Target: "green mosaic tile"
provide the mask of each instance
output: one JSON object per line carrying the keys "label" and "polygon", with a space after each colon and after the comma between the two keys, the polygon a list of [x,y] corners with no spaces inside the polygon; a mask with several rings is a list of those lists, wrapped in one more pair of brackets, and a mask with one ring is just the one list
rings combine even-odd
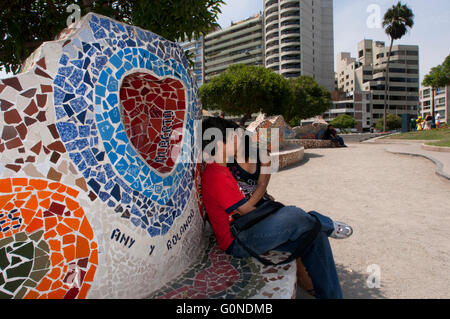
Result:
{"label": "green mosaic tile", "polygon": [[9,258],[8,260],[6,248],[1,248],[0,251],[0,269],[5,269],[10,263]]}
{"label": "green mosaic tile", "polygon": [[37,282],[39,282],[45,275],[49,270],[50,269],[44,269],[46,270],[37,271],[33,271],[30,276],[31,279]]}
{"label": "green mosaic tile", "polygon": [[40,231],[37,231],[30,235],[29,237],[32,241],[37,242],[40,240],[43,235],[44,231],[42,230],[38,230]]}
{"label": "green mosaic tile", "polygon": [[0,248],[8,245],[14,241],[15,240],[11,237],[6,237],[8,238],[1,239],[0,242]]}
{"label": "green mosaic tile", "polygon": [[4,292],[0,291],[0,299],[12,299],[13,297],[13,295],[8,294]]}
{"label": "green mosaic tile", "polygon": [[16,249],[10,253],[24,257],[28,259],[32,259],[33,258],[34,250],[34,246],[32,242],[29,242],[24,245],[21,242],[21,247]]}
{"label": "green mosaic tile", "polygon": [[50,249],[47,243],[43,240],[39,242],[38,247],[45,251],[45,252],[49,253],[50,251]]}
{"label": "green mosaic tile", "polygon": [[28,237],[26,233],[25,232],[21,232],[14,235],[14,240],[17,242],[23,242],[29,239],[28,238]]}
{"label": "green mosaic tile", "polygon": [[10,265],[13,266],[22,262],[22,259],[20,257],[14,256],[11,258],[11,262]]}
{"label": "green mosaic tile", "polygon": [[28,261],[21,264],[16,267],[10,268],[6,270],[6,274],[8,279],[19,277],[28,277],[31,271],[31,270],[33,263],[32,261]]}
{"label": "green mosaic tile", "polygon": [[14,296],[14,299],[23,299],[28,290],[27,288],[23,287],[22,287],[18,293]]}
{"label": "green mosaic tile", "polygon": [[25,281],[24,286],[25,287],[33,287],[37,286],[37,282],[34,281],[30,279],[29,279]]}
{"label": "green mosaic tile", "polygon": [[14,293],[22,284],[25,280],[26,279],[16,279],[18,280],[8,281],[3,287],[3,289],[9,292]]}
{"label": "green mosaic tile", "polygon": [[49,257],[48,255],[43,255],[45,256],[37,257],[34,260],[34,265],[33,270],[39,270],[46,269],[50,266],[50,262]]}

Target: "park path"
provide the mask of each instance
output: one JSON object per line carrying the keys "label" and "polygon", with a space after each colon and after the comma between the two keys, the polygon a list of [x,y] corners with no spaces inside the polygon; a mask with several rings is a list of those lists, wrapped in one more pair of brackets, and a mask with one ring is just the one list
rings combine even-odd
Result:
{"label": "park path", "polygon": [[[276,199],[286,204],[299,206],[307,211],[315,210],[336,220],[347,222],[354,227],[354,235],[346,240],[330,240],[343,290],[344,298],[450,298],[450,181],[435,174],[436,165],[425,158],[394,154],[386,151],[387,145],[372,143],[348,144],[349,148],[331,149],[314,149],[306,150],[304,160],[293,167],[279,172],[272,176],[268,190]],[[375,273],[376,267],[380,270],[381,288],[368,288],[367,281],[370,275]]]}

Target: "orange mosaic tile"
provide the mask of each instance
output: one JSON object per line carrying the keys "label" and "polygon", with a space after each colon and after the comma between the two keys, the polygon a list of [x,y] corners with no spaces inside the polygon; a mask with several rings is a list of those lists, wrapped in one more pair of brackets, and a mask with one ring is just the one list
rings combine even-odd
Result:
{"label": "orange mosaic tile", "polygon": [[4,193],[7,193],[12,192],[12,188],[11,179],[1,179],[0,182],[0,191]]}
{"label": "orange mosaic tile", "polygon": [[48,248],[48,264],[40,257],[39,266],[49,270],[39,281],[35,287],[30,287],[23,297],[27,299],[50,298],[85,298],[91,286],[88,282],[93,282],[98,262],[97,244],[94,240],[94,234],[91,226],[76,198],[80,192],[59,183],[49,183],[44,180],[19,178],[0,179],[0,239],[10,237],[24,230],[26,234],[34,236],[42,236],[47,244]]}

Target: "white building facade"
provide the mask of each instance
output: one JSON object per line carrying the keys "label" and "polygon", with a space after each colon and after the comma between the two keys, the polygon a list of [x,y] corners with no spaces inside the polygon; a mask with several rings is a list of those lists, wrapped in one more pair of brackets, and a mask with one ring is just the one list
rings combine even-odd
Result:
{"label": "white building facade", "polygon": [[[447,86],[434,89],[434,108],[435,116],[440,113],[440,123],[450,123],[450,85]],[[422,117],[432,113],[433,91],[431,87],[423,87],[421,90],[421,108],[420,112]]]}
{"label": "white building facade", "polygon": [[[347,100],[352,100],[357,95],[361,95],[361,112],[355,112],[354,117],[358,123],[357,127],[359,131],[366,131],[375,126],[376,122],[384,117],[384,102],[386,79],[386,67],[390,48],[385,46],[384,42],[369,40],[364,40],[358,43],[358,58],[352,57],[349,52],[340,52],[337,57],[337,67],[336,76],[337,90],[347,96]],[[419,108],[419,48],[415,45],[394,45],[392,49],[388,79],[387,113],[393,113],[398,115],[407,114],[411,116],[417,116]],[[335,116],[340,112],[334,111]],[[342,114],[347,113],[348,109]]]}
{"label": "white building facade", "polygon": [[304,75],[312,76],[318,83],[331,91],[334,86],[334,46],[333,23],[333,0],[264,0],[264,24],[265,66],[288,78]]}

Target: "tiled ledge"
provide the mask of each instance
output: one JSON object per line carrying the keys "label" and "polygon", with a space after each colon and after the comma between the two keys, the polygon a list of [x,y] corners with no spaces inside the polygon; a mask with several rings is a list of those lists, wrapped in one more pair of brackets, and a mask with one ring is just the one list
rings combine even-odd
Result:
{"label": "tiled ledge", "polygon": [[[253,258],[238,259],[228,255],[219,248],[213,233],[210,229],[205,231],[206,239],[209,243],[206,251],[201,260],[195,263],[180,276],[169,282],[160,289],[147,297],[147,299],[291,299],[296,297],[296,261],[280,266],[264,266]],[[270,252],[264,257],[275,262],[285,259],[287,254],[279,252]]]}
{"label": "tiled ledge", "polygon": [[284,142],[287,144],[294,144],[303,146],[305,149],[320,148],[335,148],[340,146],[336,143],[334,143],[330,140],[307,139],[306,139],[286,139]]}
{"label": "tiled ledge", "polygon": [[278,157],[278,169],[282,169],[291,165],[302,161],[304,157],[304,152],[305,148],[301,146],[294,145],[290,145],[289,149],[280,150],[280,152],[271,154],[272,159],[272,163],[276,163],[274,157]]}

